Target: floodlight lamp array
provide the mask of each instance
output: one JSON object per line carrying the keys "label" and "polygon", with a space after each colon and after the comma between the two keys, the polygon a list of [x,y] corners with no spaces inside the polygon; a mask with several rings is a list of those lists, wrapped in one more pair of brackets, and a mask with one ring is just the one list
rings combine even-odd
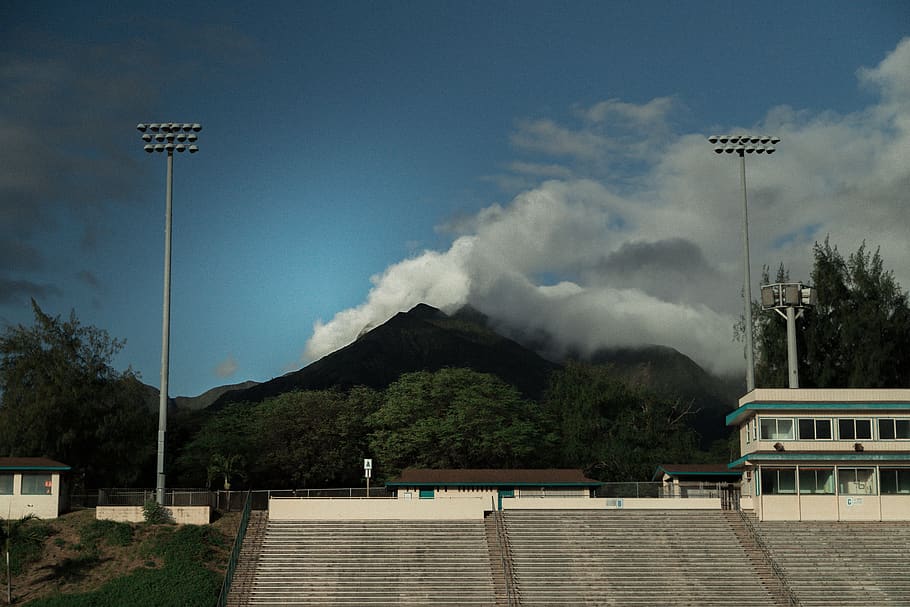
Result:
{"label": "floodlight lamp array", "polygon": [[198,139],[197,133],[203,129],[199,123],[139,123],[136,129],[142,133],[141,137],[146,143],[144,150],[149,153],[155,152],[172,154],[176,151],[181,153],[187,151],[192,154],[198,152],[199,148],[195,143]]}
{"label": "floodlight lamp array", "polygon": [[780,141],[780,138],[766,135],[713,135],[707,138],[709,142],[715,145],[714,151],[719,154],[724,153],[731,154],[735,152],[742,156],[744,153],[771,154],[776,151],[775,145]]}

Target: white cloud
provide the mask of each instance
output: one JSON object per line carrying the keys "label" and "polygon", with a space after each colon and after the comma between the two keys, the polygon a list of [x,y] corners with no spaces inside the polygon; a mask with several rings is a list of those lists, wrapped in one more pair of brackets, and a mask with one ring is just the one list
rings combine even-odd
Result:
{"label": "white cloud", "polygon": [[215,368],[215,374],[220,378],[227,378],[233,376],[238,370],[239,366],[233,354],[231,354],[223,361],[218,364]]}
{"label": "white cloud", "polygon": [[[504,205],[495,204],[460,222],[448,251],[429,251],[394,265],[375,278],[366,302],[317,325],[303,355],[308,362],[349,343],[363,330],[421,302],[450,310],[469,302],[502,325],[521,332],[547,331],[566,345],[590,351],[599,347],[657,343],[675,347],[714,371],[736,371],[742,368],[742,347],[733,341],[733,326],[741,311],[742,259],[742,197],[737,156],[715,155],[703,134],[668,134],[667,117],[676,103],[660,97],[640,106],[612,99],[575,112],[585,124],[573,128],[548,119],[520,123],[512,141],[520,152],[556,156],[576,162],[571,167],[522,161],[510,167],[520,177],[552,178],[526,189]],[[730,125],[728,130],[768,133],[782,137],[777,154],[747,157],[753,292],[757,292],[760,268],[785,263],[794,279],[809,280],[813,244],[827,236],[847,254],[865,241],[880,248],[885,261],[905,289],[910,285],[910,242],[907,238],[907,194],[910,186],[910,40],[905,40],[877,66],[859,71],[859,82],[876,90],[880,99],[861,111],[846,115],[773,107],[754,125]],[[596,171],[616,159],[603,157],[625,134],[609,130],[622,119],[649,135],[661,133],[662,144],[647,150],[623,147],[626,157],[646,160],[640,176],[611,178],[611,171]]]}

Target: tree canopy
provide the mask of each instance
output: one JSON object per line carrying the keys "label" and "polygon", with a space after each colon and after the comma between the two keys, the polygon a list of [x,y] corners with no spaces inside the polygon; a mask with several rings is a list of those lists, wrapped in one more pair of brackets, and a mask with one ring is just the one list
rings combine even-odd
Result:
{"label": "tree canopy", "polygon": [[404,374],[386,390],[383,405],[368,419],[371,427],[370,449],[385,473],[394,473],[408,466],[436,468],[518,468],[536,465],[555,439],[549,432],[538,403],[522,399],[517,389],[492,375],[461,368],[450,368],[432,372],[417,372]]}
{"label": "tree canopy", "polygon": [[649,478],[659,463],[692,461],[698,458],[698,436],[690,424],[694,412],[689,404],[678,400],[660,397],[618,376],[610,365],[594,365],[570,361],[564,369],[553,374],[545,400],[546,409],[555,423],[559,439],[557,453],[559,466],[582,467],[592,477],[608,481],[641,481]]}
{"label": "tree canopy", "polygon": [[[818,305],[807,309],[797,323],[798,370],[801,387],[836,388],[856,387],[871,388],[906,387],[910,382],[910,307],[907,294],[895,279],[892,271],[886,270],[879,251],[870,252],[865,243],[846,258],[827,240],[814,246],[814,266],[811,278],[817,294]],[[757,384],[762,387],[783,387],[788,385],[787,336],[785,322],[775,312],[760,312],[756,301],[756,368]],[[790,282],[789,272],[781,265],[776,276],[778,282]],[[770,278],[766,269],[764,279]]]}
{"label": "tree canopy", "polygon": [[64,462],[73,468],[75,481],[89,487],[131,484],[141,477],[147,466],[150,473],[154,455],[155,417],[146,405],[142,386],[132,371],[118,372],[110,365],[113,356],[122,348],[123,342],[111,338],[106,331],[81,324],[73,312],[67,320],[48,315],[33,301],[34,324],[29,327],[21,325],[8,327],[0,337],[0,451],[5,456],[47,457]]}

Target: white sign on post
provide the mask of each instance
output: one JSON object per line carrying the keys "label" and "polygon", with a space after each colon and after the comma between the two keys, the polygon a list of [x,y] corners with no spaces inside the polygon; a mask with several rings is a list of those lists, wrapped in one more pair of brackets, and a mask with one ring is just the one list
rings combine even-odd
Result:
{"label": "white sign on post", "polygon": [[364,459],[364,469],[367,470],[371,470],[372,468],[372,459]]}

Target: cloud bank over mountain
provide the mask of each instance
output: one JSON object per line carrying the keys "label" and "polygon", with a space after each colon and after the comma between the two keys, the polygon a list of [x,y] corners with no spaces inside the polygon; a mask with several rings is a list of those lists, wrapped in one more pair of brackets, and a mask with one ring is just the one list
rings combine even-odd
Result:
{"label": "cloud bank over mountain", "polygon": [[[526,333],[544,332],[559,340],[557,346],[585,350],[656,343],[675,347],[714,372],[735,372],[743,367],[742,345],[733,340],[733,327],[742,310],[742,204],[738,156],[714,154],[705,133],[675,133],[671,117],[681,109],[681,101],[664,96],[640,105],[613,99],[573,109],[570,124],[550,118],[518,121],[511,141],[518,157],[502,175],[488,176],[506,188],[520,188],[506,204],[492,204],[472,216],[439,228],[452,233],[452,245],[445,251],[428,250],[392,265],[376,276],[366,301],[316,325],[301,359],[310,362],[353,341],[364,330],[421,301],[448,311],[470,303],[500,325]],[[782,138],[777,154],[746,158],[753,287],[756,295],[761,266],[787,265],[793,278],[809,281],[813,244],[828,237],[846,254],[865,241],[877,248],[905,290],[910,284],[910,244],[907,235],[910,174],[910,39],[904,39],[879,65],[859,70],[856,84],[867,89],[873,101],[861,111],[848,114],[783,106],[771,107],[757,124],[716,127],[717,132],[768,133]]]}

